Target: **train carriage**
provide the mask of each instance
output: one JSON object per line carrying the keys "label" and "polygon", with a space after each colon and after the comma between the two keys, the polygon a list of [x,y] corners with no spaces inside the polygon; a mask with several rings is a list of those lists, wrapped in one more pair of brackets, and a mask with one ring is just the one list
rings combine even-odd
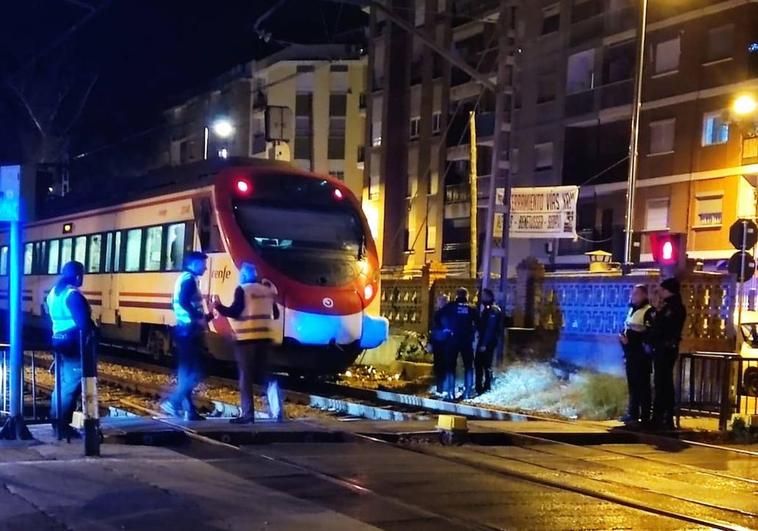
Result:
{"label": "train carriage", "polygon": [[[282,369],[307,372],[334,372],[350,364],[363,349],[379,346],[388,336],[387,320],[367,314],[367,309],[378,294],[379,266],[377,251],[358,201],[342,182],[279,163],[248,158],[224,163],[200,163],[173,171],[167,183],[148,177],[140,182],[165,185],[132,199],[124,190],[121,201],[28,224],[24,230],[23,269],[23,307],[28,323],[41,326],[45,314],[44,300],[63,264],[74,258],[86,265],[84,291],[101,326],[103,341],[139,347],[156,357],[170,353],[170,327],[174,325],[171,295],[186,252],[199,249],[209,255],[209,268],[200,283],[207,305],[215,295],[227,303],[232,300],[240,266],[244,260],[255,264],[261,277],[274,285],[281,317],[273,323],[276,348],[273,364]],[[236,323],[219,316],[210,323],[209,350],[213,358],[232,359],[232,344],[256,323]],[[0,307],[7,308],[7,234],[0,241]]]}

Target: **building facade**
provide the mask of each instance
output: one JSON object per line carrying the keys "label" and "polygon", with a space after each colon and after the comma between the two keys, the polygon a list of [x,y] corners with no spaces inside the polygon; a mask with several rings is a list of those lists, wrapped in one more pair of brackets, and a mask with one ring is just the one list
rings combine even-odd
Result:
{"label": "building facade", "polygon": [[[516,51],[509,74],[508,167],[512,186],[579,185],[576,240],[517,239],[510,242],[510,266],[531,255],[556,268],[586,266],[586,252],[600,249],[612,252],[616,261],[623,259],[626,188],[640,3],[635,0],[532,0],[516,3],[514,31]],[[634,230],[641,243],[640,262],[651,262],[648,233],[659,230],[687,233],[688,254],[713,266],[733,252],[728,241],[728,227],[740,216],[756,217],[756,140],[750,137],[752,116],[739,120],[727,111],[735,97],[745,94],[758,98],[758,3],[747,0],[649,0],[643,74],[636,199],[632,214]],[[470,110],[477,110],[480,244],[484,229],[483,192],[487,190],[494,100],[491,95],[377,11],[371,15],[370,31],[365,204],[375,212],[386,265],[416,267],[435,260],[448,264],[450,271],[466,274],[458,265],[471,257],[468,133],[465,123]],[[483,72],[494,74],[497,62],[495,24],[498,2],[463,2],[435,0],[394,0],[393,11]]]}
{"label": "building facade", "polygon": [[[360,197],[363,187],[363,171],[360,159],[363,152],[365,114],[361,107],[365,90],[366,60],[360,47],[347,45],[313,45],[309,46],[292,46],[263,59],[243,64],[215,80],[212,89],[201,92],[166,112],[172,136],[167,140],[166,164],[181,164],[202,159],[207,151],[207,157],[230,156],[243,156],[289,160],[301,167],[318,173],[329,174],[342,180]],[[233,134],[223,138],[214,133],[213,122],[221,117],[233,125]]]}

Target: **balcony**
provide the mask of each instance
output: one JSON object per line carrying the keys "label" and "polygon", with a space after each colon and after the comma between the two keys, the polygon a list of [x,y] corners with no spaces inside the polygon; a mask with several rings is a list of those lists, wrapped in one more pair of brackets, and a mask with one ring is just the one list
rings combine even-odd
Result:
{"label": "balcony", "polygon": [[442,258],[443,262],[458,261],[469,261],[471,255],[470,242],[451,242],[449,243],[444,243],[442,249]]}
{"label": "balcony", "polygon": [[595,90],[587,90],[587,91],[571,94],[566,96],[565,105],[565,113],[567,117],[571,117],[583,115],[594,111],[595,107]]}
{"label": "balcony", "polygon": [[470,194],[470,187],[468,183],[459,183],[461,184],[447,185],[445,187],[445,204],[466,203],[470,202],[471,195]]}
{"label": "balcony", "polygon": [[603,109],[620,106],[632,103],[633,97],[633,79],[628,79],[621,81],[606,85],[600,87],[600,108]]}

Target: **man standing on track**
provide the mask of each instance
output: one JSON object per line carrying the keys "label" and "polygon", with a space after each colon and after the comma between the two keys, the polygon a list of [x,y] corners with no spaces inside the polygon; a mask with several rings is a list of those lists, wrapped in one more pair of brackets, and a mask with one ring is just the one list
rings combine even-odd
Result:
{"label": "man standing on track", "polygon": [[81,392],[82,369],[81,362],[81,340],[89,341],[95,329],[91,316],[91,309],[86,299],[79,290],[83,283],[84,267],[80,262],[70,261],[63,266],[60,277],[46,298],[46,305],[52,321],[52,346],[56,356],[56,379],[51,408],[54,432],[61,438],[81,438],[80,433],[70,426],[77,398]]}
{"label": "man standing on track", "polygon": [[195,251],[188,254],[184,260],[184,270],[176,281],[173,298],[173,307],[176,319],[173,338],[177,360],[177,384],[173,393],[160,406],[163,411],[172,416],[180,417],[182,411],[185,420],[204,420],[203,416],[199,414],[192,400],[192,394],[202,378],[203,357],[205,353],[205,336],[208,321],[212,320],[213,315],[204,313],[202,297],[199,287],[199,279],[207,269],[207,257],[204,253]]}
{"label": "man standing on track", "polygon": [[478,395],[491,390],[493,356],[503,329],[503,313],[499,306],[494,303],[494,293],[485,287],[482,291],[481,300],[482,308],[480,313],[478,325],[478,337],[477,348],[474,361],[476,374],[476,391]]}
{"label": "man standing on track", "polygon": [[[214,308],[220,315],[233,319],[236,338],[235,355],[238,364],[241,407],[241,415],[229,422],[236,424],[254,423],[254,408],[253,385],[256,373],[263,375],[266,371],[267,358],[273,337],[272,320],[279,319],[279,310],[276,303],[276,289],[265,280],[260,280],[255,265],[248,263],[243,263],[240,269],[240,284],[235,291],[233,303],[229,306],[225,306],[218,300],[214,300]],[[272,379],[268,383],[268,397],[271,417],[281,421],[283,414],[283,409],[276,381]]]}

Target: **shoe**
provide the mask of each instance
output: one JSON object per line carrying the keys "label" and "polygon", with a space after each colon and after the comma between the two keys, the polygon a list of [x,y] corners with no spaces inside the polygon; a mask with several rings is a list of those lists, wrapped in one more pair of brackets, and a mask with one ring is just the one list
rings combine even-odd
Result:
{"label": "shoe", "polygon": [[184,415],[184,420],[187,421],[202,421],[207,420],[205,419],[207,418],[200,414],[197,410],[193,409],[192,410],[186,411]]}
{"label": "shoe", "polygon": [[172,417],[180,418],[181,414],[176,406],[168,400],[164,400],[166,401],[161,402],[159,406],[162,411],[168,415]]}
{"label": "shoe", "polygon": [[243,424],[253,424],[255,421],[254,415],[245,415],[243,416],[237,417],[230,420],[230,424],[242,425]]}

